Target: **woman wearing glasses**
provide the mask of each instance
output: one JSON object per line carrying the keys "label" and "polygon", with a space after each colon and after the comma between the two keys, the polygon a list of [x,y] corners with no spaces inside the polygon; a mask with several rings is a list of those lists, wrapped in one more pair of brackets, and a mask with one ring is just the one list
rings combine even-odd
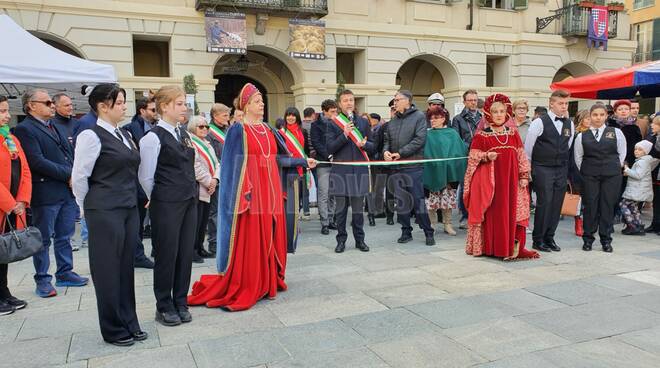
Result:
{"label": "woman wearing glasses", "polygon": [[198,263],[203,263],[203,258],[212,258],[213,254],[207,251],[203,248],[203,244],[209,218],[211,197],[217,189],[219,182],[219,174],[220,168],[219,161],[212,146],[206,138],[209,132],[209,125],[203,116],[193,116],[187,126],[195,151],[195,176],[199,186],[199,200],[197,206],[197,220],[196,237],[193,256],[193,262]]}

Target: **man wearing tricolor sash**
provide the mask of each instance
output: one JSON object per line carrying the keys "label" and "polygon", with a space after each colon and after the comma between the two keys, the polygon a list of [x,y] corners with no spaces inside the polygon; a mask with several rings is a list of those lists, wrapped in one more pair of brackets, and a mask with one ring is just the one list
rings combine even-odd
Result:
{"label": "man wearing tricolor sash", "polygon": [[[365,252],[370,250],[364,241],[365,235],[363,228],[364,222],[364,200],[370,189],[369,172],[368,166],[333,165],[331,171],[329,182],[329,194],[335,196],[336,204],[336,222],[338,230],[335,252],[340,253],[344,252],[347,236],[346,225],[349,204],[352,210],[352,219],[351,224],[357,250]],[[373,152],[374,144],[368,140],[371,134],[368,122],[354,113],[355,98],[351,90],[343,90],[339,96],[339,107],[341,111],[329,125],[326,137],[328,152],[332,157],[333,162],[369,162],[368,153]]]}
{"label": "man wearing tricolor sash", "polygon": [[[394,102],[396,113],[389,123],[384,135],[383,157],[387,161],[395,161],[403,159],[412,160],[424,158],[424,146],[426,141],[427,125],[425,115],[412,104],[412,93],[402,89],[395,95]],[[423,182],[423,164],[401,166],[393,166],[389,185],[393,186],[397,203],[396,206],[397,218],[402,227],[402,236],[398,239],[398,243],[406,243],[412,240],[412,227],[410,222],[411,212],[415,211],[416,219],[420,227],[424,231],[426,239],[426,245],[435,245],[434,230],[430,222],[425,202]]]}
{"label": "man wearing tricolor sash", "polygon": [[[217,159],[221,161],[223,147],[224,147],[226,133],[229,127],[230,113],[230,108],[223,104],[217,103],[211,107],[211,115],[209,127],[209,133],[206,138],[214,149]],[[216,254],[217,242],[217,220],[218,190],[211,197],[209,217],[207,232],[209,252]]]}

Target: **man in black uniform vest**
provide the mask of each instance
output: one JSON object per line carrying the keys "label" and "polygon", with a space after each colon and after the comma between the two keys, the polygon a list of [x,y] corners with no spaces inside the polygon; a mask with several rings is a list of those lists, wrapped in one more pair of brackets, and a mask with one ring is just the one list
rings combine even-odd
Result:
{"label": "man in black uniform vest", "polygon": [[525,142],[525,151],[532,165],[532,176],[533,188],[537,195],[533,234],[533,248],[540,251],[560,251],[560,247],[555,243],[554,236],[558,224],[567,183],[569,151],[574,135],[574,127],[568,115],[568,91],[558,90],[552,93],[549,104],[551,109],[547,114],[543,114],[531,123]]}

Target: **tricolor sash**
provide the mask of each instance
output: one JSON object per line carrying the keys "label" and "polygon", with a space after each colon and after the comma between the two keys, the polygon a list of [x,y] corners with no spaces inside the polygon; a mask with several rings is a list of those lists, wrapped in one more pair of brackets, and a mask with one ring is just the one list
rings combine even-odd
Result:
{"label": "tricolor sash", "polygon": [[[308,159],[308,156],[305,154],[303,146],[301,144],[292,132],[287,129],[281,128],[280,132],[288,146],[294,147],[293,153],[294,157]],[[308,189],[312,187],[312,183],[313,179],[312,174],[311,176],[307,170],[304,174]]]}
{"label": "tricolor sash", "polygon": [[195,148],[199,155],[203,158],[210,170],[211,176],[215,176],[215,172],[218,164],[217,158],[214,153],[200,138],[196,136],[191,134],[190,137]]}
{"label": "tricolor sash", "polygon": [[225,141],[226,133],[222,130],[216,125],[212,123],[210,124],[209,125],[209,133],[213,135],[214,139],[215,138],[223,144],[225,143]]}
{"label": "tricolor sash", "polygon": [[[364,138],[359,130],[357,126],[354,126],[348,137],[356,146],[359,149],[366,161],[369,161],[369,158],[366,152],[360,145]],[[340,113],[332,119],[335,124],[343,131],[347,125],[351,123],[349,119],[342,113]]]}

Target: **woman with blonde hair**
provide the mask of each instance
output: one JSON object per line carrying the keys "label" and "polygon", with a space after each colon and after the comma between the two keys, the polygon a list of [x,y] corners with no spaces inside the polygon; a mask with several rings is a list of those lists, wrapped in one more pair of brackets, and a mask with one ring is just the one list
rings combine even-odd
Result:
{"label": "woman with blonde hair", "polygon": [[139,181],[149,199],[152,229],[152,243],[155,247],[154,291],[157,302],[156,321],[166,326],[173,326],[192,321],[187,305],[187,295],[190,283],[193,249],[197,219],[197,205],[199,195],[194,167],[195,153],[190,136],[178,123],[186,117],[187,109],[184,91],[180,86],[162,86],[155,94],[156,108],[161,118],[158,122],[140,141],[140,150],[141,162],[139,170]]}
{"label": "woman with blonde hair", "polygon": [[527,115],[529,111],[529,105],[527,99],[519,99],[514,101],[512,105],[513,115],[512,119],[516,129],[517,129],[523,143],[525,141],[527,133],[531,124],[531,121]]}

